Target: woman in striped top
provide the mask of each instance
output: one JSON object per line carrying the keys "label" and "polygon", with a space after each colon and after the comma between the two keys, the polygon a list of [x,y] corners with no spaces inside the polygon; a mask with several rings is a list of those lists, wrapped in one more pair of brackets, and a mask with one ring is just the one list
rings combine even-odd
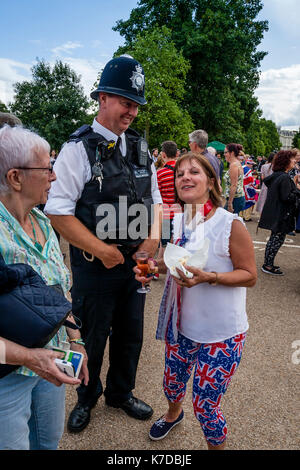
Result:
{"label": "woman in striped top", "polygon": [[171,226],[174,215],[177,211],[176,208],[176,200],[174,184],[174,169],[176,161],[177,147],[176,143],[172,141],[165,141],[162,145],[162,154],[165,164],[162,168],[157,171],[157,178],[159,190],[162,198],[163,204],[162,238],[158,255],[158,261],[163,258],[164,249],[171,238]]}

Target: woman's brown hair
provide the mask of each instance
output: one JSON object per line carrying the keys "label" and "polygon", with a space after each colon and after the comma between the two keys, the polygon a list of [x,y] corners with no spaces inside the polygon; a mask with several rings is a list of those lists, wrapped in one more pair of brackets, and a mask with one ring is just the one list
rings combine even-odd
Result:
{"label": "woman's brown hair", "polygon": [[177,159],[174,169],[174,185],[175,189],[176,201],[182,205],[185,203],[179,199],[176,189],[175,180],[176,182],[176,176],[179,168],[182,162],[186,161],[190,161],[194,160],[199,164],[205,173],[209,180],[213,179],[214,183],[212,188],[209,192],[209,197],[212,203],[216,207],[222,207],[222,197],[218,180],[217,176],[214,169],[207,159],[202,155],[192,152],[188,152]]}
{"label": "woman's brown hair", "polygon": [[292,158],[296,157],[297,153],[295,150],[280,150],[275,156],[272,163],[272,168],[274,172],[277,171],[286,171]]}

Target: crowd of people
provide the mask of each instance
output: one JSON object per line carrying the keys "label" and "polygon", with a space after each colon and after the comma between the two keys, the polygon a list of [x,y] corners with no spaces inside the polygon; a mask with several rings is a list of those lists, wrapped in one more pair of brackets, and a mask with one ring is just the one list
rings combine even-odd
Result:
{"label": "crowd of people", "polygon": [[[139,106],[145,105],[145,78],[142,65],[129,56],[121,56],[108,62],[103,70],[98,87],[90,96],[99,103],[99,111],[91,126],[85,125],[74,131],[57,156],[46,141],[17,122],[6,121],[0,130],[0,251],[7,265],[22,263],[33,267],[47,285],[59,285],[66,296],[71,288],[72,306],[71,325],[77,317],[81,324],[80,330],[63,326],[55,330],[46,348],[27,348],[5,337],[0,330],[0,362],[18,366],[15,371],[0,378],[0,449],[56,449],[63,432],[64,414],[64,384],[77,385],[77,401],[67,421],[68,432],[79,433],[89,425],[92,409],[103,394],[107,405],[122,410],[130,417],[147,421],[154,414],[151,406],[133,395],[138,364],[143,341],[145,295],[137,292],[141,282],[148,284],[161,273],[167,274],[158,317],[156,338],[165,342],[165,366],[162,377],[168,410],[152,424],[149,434],[151,440],[161,440],[184,419],[183,403],[187,383],[193,372],[193,407],[210,451],[224,449],[228,430],[220,402],[239,364],[247,334],[246,289],[255,285],[257,276],[253,244],[245,223],[250,220],[256,203],[261,216],[259,226],[271,231],[262,269],[266,274],[283,275],[280,267],[274,265],[274,259],[287,234],[299,230],[300,150],[279,151],[266,162],[259,156],[256,163],[237,143],[227,143],[223,153],[208,146],[208,133],[201,129],[192,131],[187,137],[189,148],[178,149],[175,141],[167,140],[149,153],[145,148],[145,140],[129,127],[137,115]],[[192,254],[208,243],[207,260],[203,268],[188,265],[188,258],[171,274],[165,263],[164,252],[169,243]],[[79,378],[70,377],[59,370],[54,361],[62,355],[54,349],[62,343],[68,343],[85,357]],[[56,234],[69,242],[72,279],[64,261]],[[100,379],[104,351],[109,341],[109,367],[104,385]],[[146,252],[148,260],[148,276],[144,275],[136,263],[138,252]],[[137,224],[132,211],[137,206],[143,209],[144,219]],[[12,314],[13,304],[3,316]]]}

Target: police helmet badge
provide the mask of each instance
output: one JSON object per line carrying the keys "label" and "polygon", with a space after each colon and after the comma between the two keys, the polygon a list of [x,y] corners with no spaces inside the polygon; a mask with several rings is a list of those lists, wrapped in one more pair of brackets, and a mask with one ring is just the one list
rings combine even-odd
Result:
{"label": "police helmet badge", "polygon": [[132,83],[132,87],[136,89],[138,93],[139,92],[142,91],[145,83],[145,81],[143,73],[142,74],[143,70],[142,68],[139,64],[135,66],[136,70],[137,71],[133,71],[132,76],[130,79]]}

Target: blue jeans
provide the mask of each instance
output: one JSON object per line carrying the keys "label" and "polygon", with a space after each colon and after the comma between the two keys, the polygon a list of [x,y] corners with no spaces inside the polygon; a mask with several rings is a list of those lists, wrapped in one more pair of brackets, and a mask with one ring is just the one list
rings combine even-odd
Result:
{"label": "blue jeans", "polygon": [[38,376],[33,377],[29,377],[15,373],[11,373],[0,380],[0,450],[56,450],[64,429],[65,405],[65,385],[58,387],[45,380]]}

